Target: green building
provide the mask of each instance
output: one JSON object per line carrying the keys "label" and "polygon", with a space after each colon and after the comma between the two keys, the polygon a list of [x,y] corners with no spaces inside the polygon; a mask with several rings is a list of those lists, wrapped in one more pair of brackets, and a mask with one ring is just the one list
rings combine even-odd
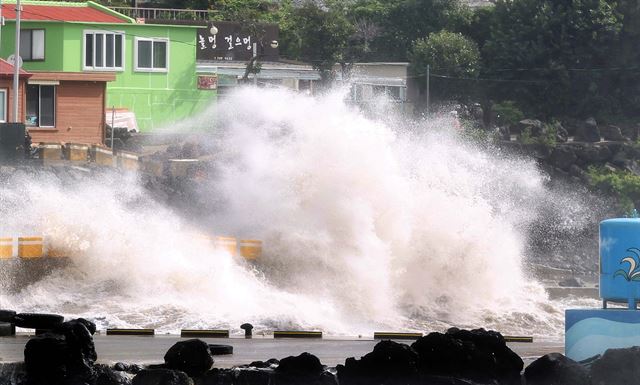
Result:
{"label": "green building", "polygon": [[[115,80],[107,82],[105,106],[109,117],[112,106],[120,112],[126,110],[133,114],[139,130],[144,131],[166,128],[170,129],[173,122],[179,121],[201,111],[217,98],[215,77],[196,73],[196,32],[198,26],[145,24],[90,1],[85,3],[34,1],[22,1],[20,51],[24,70],[34,73],[62,73],[79,78],[95,76],[99,73],[115,74]],[[7,58],[15,52],[15,2],[3,1],[2,14],[6,19],[6,25],[0,30],[0,57]]]}

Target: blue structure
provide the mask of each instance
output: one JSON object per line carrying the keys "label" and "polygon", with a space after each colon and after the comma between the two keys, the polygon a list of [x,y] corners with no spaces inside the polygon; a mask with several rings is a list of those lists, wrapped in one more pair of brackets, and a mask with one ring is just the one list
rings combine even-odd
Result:
{"label": "blue structure", "polygon": [[[600,222],[600,296],[603,301],[603,309],[568,309],[565,313],[565,356],[578,361],[603,353],[606,349],[640,346],[640,311],[637,311],[637,303],[640,298],[640,218],[618,218]],[[628,308],[607,309],[608,302],[626,303]]]}

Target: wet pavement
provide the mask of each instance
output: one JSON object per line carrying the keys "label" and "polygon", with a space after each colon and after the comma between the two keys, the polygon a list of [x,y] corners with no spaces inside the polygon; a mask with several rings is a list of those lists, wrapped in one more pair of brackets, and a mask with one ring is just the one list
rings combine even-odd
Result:
{"label": "wet pavement", "polygon": [[[249,339],[239,338],[201,338],[211,344],[225,344],[234,346],[234,355],[215,356],[215,367],[223,368],[245,364],[259,360],[264,361],[270,358],[281,359],[288,356],[308,352],[317,356],[324,365],[331,366],[344,363],[345,359],[349,357],[359,358],[372,350],[378,341],[364,338],[340,339],[275,339],[266,337]],[[124,362],[145,364],[150,363],[162,363],[165,351],[182,338],[174,335],[142,336],[117,336],[95,335],[94,339],[99,362],[104,363]],[[531,343],[508,343],[509,347],[522,357],[526,365],[542,355],[553,352],[565,352],[562,341],[535,341]],[[24,347],[30,336],[19,335],[14,337],[0,337],[0,362],[14,362],[23,360]],[[410,344],[414,341],[397,341]]]}

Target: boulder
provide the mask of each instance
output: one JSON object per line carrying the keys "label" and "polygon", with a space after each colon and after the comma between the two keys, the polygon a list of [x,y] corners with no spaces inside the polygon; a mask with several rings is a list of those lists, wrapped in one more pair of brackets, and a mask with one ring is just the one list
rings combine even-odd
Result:
{"label": "boulder", "polygon": [[549,158],[550,164],[560,169],[565,171],[569,170],[570,166],[576,162],[577,157],[573,150],[568,146],[557,146],[552,152]]}
{"label": "boulder", "polygon": [[63,335],[47,333],[33,337],[27,341],[24,352],[25,370],[30,383],[37,383],[44,378],[52,383],[60,382],[67,376],[67,367],[68,347]]}
{"label": "boulder", "polygon": [[209,345],[204,341],[197,339],[190,339],[175,343],[167,352],[164,357],[166,367],[170,369],[180,370],[186,373],[191,377],[199,376],[210,369],[214,362],[209,349]]}
{"label": "boulder", "polygon": [[599,142],[601,139],[601,134],[595,118],[589,118],[578,126],[574,139],[575,141],[590,142]]}
{"label": "boulder", "polygon": [[358,360],[352,357],[347,359],[344,365],[337,365],[337,371],[338,381],[341,385],[388,384],[415,384],[419,383],[418,369],[417,365],[418,361],[418,357],[415,351],[407,345],[398,343],[393,341],[381,341],[374,347],[373,351],[367,354]]}
{"label": "boulder", "polygon": [[234,377],[233,369],[222,369],[214,368],[194,380],[195,385],[233,385],[235,376]]}
{"label": "boulder", "polygon": [[15,315],[14,322],[17,327],[36,329],[51,330],[59,326],[63,323],[64,317],[60,315],[52,314],[24,313],[20,313]]}
{"label": "boulder", "polygon": [[55,332],[64,335],[68,353],[67,362],[67,367],[70,372],[86,377],[90,377],[93,372],[92,367],[97,359],[97,355],[94,344],[91,331],[96,332],[95,324],[81,318],[65,322],[54,330]]}
{"label": "boulder", "polygon": [[13,323],[16,315],[16,311],[0,309],[0,322],[4,322]]}
{"label": "boulder", "polygon": [[529,365],[525,370],[524,375],[527,385],[588,385],[591,383],[587,369],[581,365],[559,353],[551,353],[539,358]]}
{"label": "boulder", "polygon": [[282,359],[275,370],[277,381],[277,383],[290,384],[295,384],[302,383],[309,384],[318,383],[323,372],[324,372],[324,368],[320,361],[316,356],[306,352],[305,352],[297,356],[290,356]]}
{"label": "boulder", "polygon": [[529,155],[537,159],[543,160],[549,158],[552,152],[552,147],[539,143],[532,143],[530,144],[523,144],[522,147],[525,152]]}
{"label": "boulder", "polygon": [[192,381],[187,374],[181,371],[168,369],[145,369],[136,374],[131,383],[133,385],[193,385]]}
{"label": "boulder", "polygon": [[478,329],[469,331],[452,328],[446,334],[432,333],[417,340],[412,347],[418,355],[418,369],[422,375],[433,375],[464,379],[480,382],[488,382],[495,381],[506,384],[519,382],[523,362],[517,354],[507,347],[503,337],[500,333]]}
{"label": "boulder", "polygon": [[572,166],[571,164],[569,171],[569,175],[573,177],[578,178],[580,181],[587,180],[588,177],[585,171],[581,168],[575,164],[573,164]]}
{"label": "boulder", "polygon": [[541,136],[544,132],[545,128],[543,123],[539,120],[531,119],[524,119],[517,123],[516,130],[521,133],[528,131],[532,137],[537,137]]}
{"label": "boulder", "polygon": [[564,143],[568,141],[569,135],[568,131],[564,127],[560,122],[555,122],[554,127],[556,131],[556,141],[560,143]]}
{"label": "boulder", "polygon": [[120,372],[105,365],[95,365],[95,385],[130,385],[131,381],[128,377]]}
{"label": "boulder", "polygon": [[511,135],[510,130],[508,126],[507,126],[496,127],[495,132],[496,136],[501,140],[508,141],[512,140],[511,139]]}
{"label": "boulder", "polygon": [[599,145],[583,144],[585,145],[573,146],[574,151],[576,155],[579,159],[578,163],[591,165],[592,164],[605,162],[610,159],[612,155],[610,150],[607,145]]}
{"label": "boulder", "polygon": [[117,371],[121,371],[133,374],[136,374],[142,370],[139,365],[135,364],[129,364],[121,362],[117,363],[113,365],[113,370]]}
{"label": "boulder", "polygon": [[13,324],[6,322],[0,322],[0,337],[5,336],[10,336],[15,335],[15,327]]}
{"label": "boulder", "polygon": [[269,385],[273,384],[272,378],[273,374],[273,369],[244,369],[237,372],[234,383],[236,385]]}
{"label": "boulder", "polygon": [[635,347],[616,349],[609,349],[599,358],[592,362],[590,373],[593,385],[625,385],[638,384],[640,377],[640,347],[636,346]]}
{"label": "boulder", "polygon": [[603,125],[600,130],[602,136],[604,140],[615,141],[624,141],[625,139],[620,128],[616,126],[612,125]]}

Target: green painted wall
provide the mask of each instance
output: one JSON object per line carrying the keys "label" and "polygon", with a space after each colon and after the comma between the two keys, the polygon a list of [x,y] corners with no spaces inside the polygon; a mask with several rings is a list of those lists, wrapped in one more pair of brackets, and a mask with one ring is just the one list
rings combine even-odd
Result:
{"label": "green painted wall", "polygon": [[[123,31],[125,35],[124,69],[116,72],[116,81],[107,84],[107,107],[126,108],[135,112],[139,129],[143,131],[150,131],[154,129],[171,128],[172,123],[189,117],[201,111],[217,99],[217,91],[197,90],[196,60],[195,55],[196,27],[167,26],[136,24],[94,24],[47,22],[22,22],[22,28],[45,28],[45,60],[38,62],[25,62],[23,68],[28,71],[50,71],[83,72],[83,31],[91,30]],[[135,37],[169,38],[168,72],[136,72],[134,64],[134,45]],[[1,31],[0,56],[6,59],[14,50],[14,39],[15,23],[9,20]]]}

